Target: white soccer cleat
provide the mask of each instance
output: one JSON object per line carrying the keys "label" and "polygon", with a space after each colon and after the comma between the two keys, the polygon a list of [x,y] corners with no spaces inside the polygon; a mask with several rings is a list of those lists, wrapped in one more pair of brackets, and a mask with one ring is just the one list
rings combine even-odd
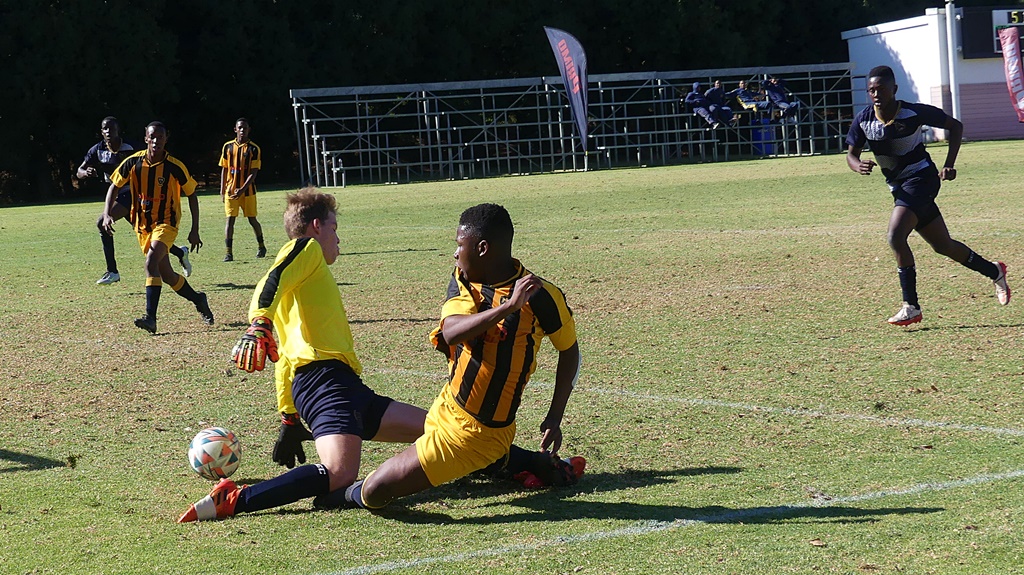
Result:
{"label": "white soccer cleat", "polygon": [[908,303],[904,302],[900,310],[893,316],[887,320],[889,324],[896,325],[905,326],[919,322],[924,318],[922,312],[919,308]]}
{"label": "white soccer cleat", "polygon": [[191,276],[192,270],[192,266],[189,260],[189,246],[181,246],[183,254],[179,259],[183,271],[182,275],[187,278]]}
{"label": "white soccer cleat", "polygon": [[99,285],[108,285],[120,281],[120,275],[116,272],[108,272],[110,271],[104,273],[102,277],[96,282]]}
{"label": "white soccer cleat", "polygon": [[1007,266],[1002,262],[997,261],[995,264],[999,270],[999,275],[994,281],[997,300],[1002,305],[1006,305],[1010,302],[1011,291],[1007,284],[1006,275]]}

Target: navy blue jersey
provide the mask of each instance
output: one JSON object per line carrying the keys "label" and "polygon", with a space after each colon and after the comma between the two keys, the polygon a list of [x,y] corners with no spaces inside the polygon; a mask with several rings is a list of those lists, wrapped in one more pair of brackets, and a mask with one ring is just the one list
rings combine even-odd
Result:
{"label": "navy blue jersey", "polygon": [[110,177],[123,160],[132,154],[133,150],[132,146],[123,140],[118,151],[111,151],[102,140],[89,149],[83,160],[83,165],[87,167],[93,167],[102,174],[103,181],[108,183],[112,182]]}
{"label": "navy blue jersey", "polygon": [[925,149],[921,126],[944,127],[947,117],[944,111],[931,105],[898,101],[899,108],[894,119],[888,123],[883,122],[877,118],[873,105],[868,106],[858,113],[851,125],[846,140],[847,145],[856,148],[863,148],[868,143],[888,183],[903,180],[923,170],[937,171],[936,167]]}

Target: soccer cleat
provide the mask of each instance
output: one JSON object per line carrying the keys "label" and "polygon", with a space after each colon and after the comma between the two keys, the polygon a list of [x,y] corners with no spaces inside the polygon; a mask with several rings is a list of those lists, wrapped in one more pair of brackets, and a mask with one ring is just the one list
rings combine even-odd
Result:
{"label": "soccer cleat", "polygon": [[189,246],[181,246],[181,250],[183,251],[183,255],[179,259],[180,263],[182,267],[182,275],[187,278],[191,276],[192,270],[192,266],[189,260]]}
{"label": "soccer cleat", "polygon": [[142,317],[141,317],[134,320],[134,324],[138,327],[152,334],[155,334],[157,328],[156,323],[156,319],[147,315]]}
{"label": "soccer cleat", "polygon": [[232,481],[225,478],[220,481],[206,497],[191,505],[187,511],[176,521],[180,523],[206,521],[231,517],[235,515],[235,507],[240,493],[245,487],[240,488]]}
{"label": "soccer cleat", "polygon": [[887,320],[889,324],[896,325],[905,326],[919,322],[924,318],[922,312],[919,308],[908,303],[904,302],[900,310],[893,316]]}
{"label": "soccer cleat", "polygon": [[102,277],[96,282],[99,285],[108,285],[120,281],[119,273],[115,272],[108,272],[110,271],[104,273]]}
{"label": "soccer cleat", "polygon": [[[551,453],[542,451],[535,454],[531,472],[542,482],[546,485],[559,487],[575,484],[579,478],[572,463],[568,460],[564,460]],[[583,468],[586,462],[581,457]]]}
{"label": "soccer cleat", "polygon": [[196,309],[201,315],[204,322],[208,325],[214,325],[214,317],[208,303],[207,295],[203,292],[198,292],[197,294],[198,298],[195,304]]}
{"label": "soccer cleat", "polygon": [[260,248],[259,246],[256,256],[258,258],[263,258],[265,257],[267,252],[266,247],[262,246]]}
{"label": "soccer cleat", "polygon": [[225,262],[229,262],[233,261],[233,255],[230,253],[227,253],[222,261]]}
{"label": "soccer cleat", "polygon": [[1006,275],[1007,266],[1002,262],[997,261],[995,264],[999,271],[998,277],[994,280],[994,284],[996,292],[997,301],[1002,305],[1006,305],[1010,302],[1011,291],[1007,284]]}
{"label": "soccer cleat", "polygon": [[541,489],[553,485],[557,486],[572,485],[578,482],[585,472],[586,460],[581,456],[575,456],[567,459],[557,459],[559,471],[556,477],[561,478],[554,483],[548,482],[542,479],[530,471],[523,471],[514,475],[513,479],[523,484],[524,488],[529,489]]}

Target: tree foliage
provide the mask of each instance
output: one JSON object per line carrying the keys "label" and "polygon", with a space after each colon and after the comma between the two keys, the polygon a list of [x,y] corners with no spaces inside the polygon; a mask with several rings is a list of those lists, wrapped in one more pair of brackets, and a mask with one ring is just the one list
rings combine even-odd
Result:
{"label": "tree foliage", "polygon": [[108,114],[120,118],[128,141],[141,142],[144,125],[158,118],[170,128],[169,149],[200,177],[217,172],[216,163],[221,144],[231,138],[235,118],[246,116],[253,127],[253,137],[265,151],[262,181],[296,182],[296,139],[288,91],[297,88],[472,80],[557,74],[542,28],[545,24],[569,30],[588,50],[591,73],[604,73],[835,62],[847,59],[841,31],[920,14],[942,1],[907,0],[896,10],[878,0],[729,0],[525,0],[513,3],[491,3],[468,0],[375,1],[331,0],[225,2],[146,0],[0,0],[0,102],[0,203],[51,200],[79,195],[71,177],[87,148],[97,141],[100,120]]}

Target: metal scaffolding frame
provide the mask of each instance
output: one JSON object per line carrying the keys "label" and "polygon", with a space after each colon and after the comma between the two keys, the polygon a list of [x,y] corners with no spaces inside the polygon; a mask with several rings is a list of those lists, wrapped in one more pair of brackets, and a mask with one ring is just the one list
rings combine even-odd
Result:
{"label": "metal scaffolding frame", "polygon": [[[291,90],[302,182],[322,186],[343,186],[349,183],[392,183],[437,179],[455,179],[574,170],[817,154],[842,151],[844,138],[853,114],[850,63],[816,65],[592,75],[588,82],[590,132],[585,152],[575,131],[560,77]],[[728,92],[740,79],[755,84],[771,76],[783,78],[801,110],[793,122],[781,122],[776,113],[735,110],[738,125],[711,129],[680,102],[695,80],[707,86],[720,79]]]}

